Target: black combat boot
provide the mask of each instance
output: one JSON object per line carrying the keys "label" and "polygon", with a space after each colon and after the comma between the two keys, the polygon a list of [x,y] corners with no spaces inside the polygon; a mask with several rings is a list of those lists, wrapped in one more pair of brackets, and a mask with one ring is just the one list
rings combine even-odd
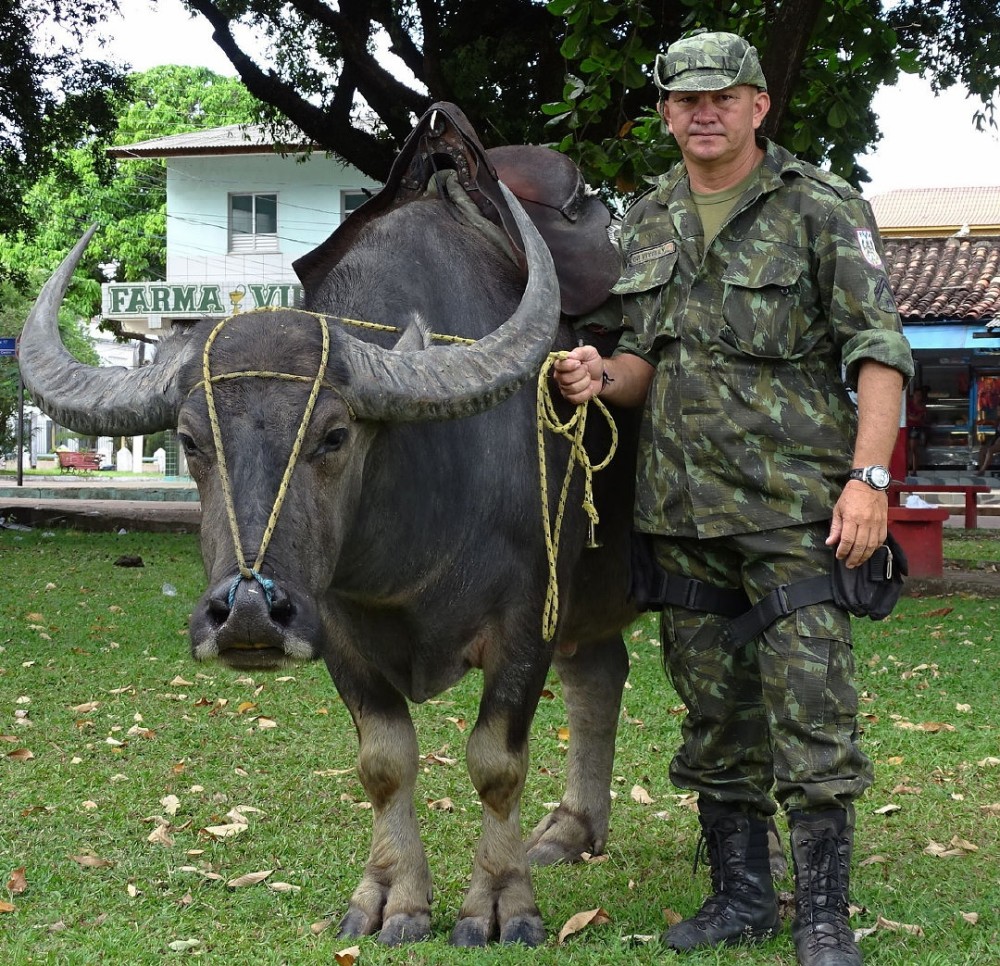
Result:
{"label": "black combat boot", "polygon": [[800,966],[861,966],[863,959],[849,924],[849,870],[853,845],[853,824],[847,810],[833,809],[812,813],[794,812],[790,815],[791,847],[795,870],[795,917],[792,933]]}
{"label": "black combat boot", "polygon": [[777,902],[769,865],[767,822],[730,804],[716,803],[702,799],[699,804],[699,816],[702,832],[695,861],[696,868],[700,857],[707,851],[713,892],[694,916],[670,927],[663,935],[662,941],[669,949],[686,950],[722,944],[731,945],[743,942],[759,942],[777,933],[780,927]]}

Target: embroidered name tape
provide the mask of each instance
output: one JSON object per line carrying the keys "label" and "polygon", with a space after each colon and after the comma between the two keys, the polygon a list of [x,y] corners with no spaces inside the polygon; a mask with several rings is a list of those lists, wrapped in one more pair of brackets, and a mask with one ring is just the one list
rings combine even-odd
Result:
{"label": "embroidered name tape", "polygon": [[630,254],[628,259],[629,265],[639,265],[676,252],[676,243],[672,241],[655,247],[639,250]]}

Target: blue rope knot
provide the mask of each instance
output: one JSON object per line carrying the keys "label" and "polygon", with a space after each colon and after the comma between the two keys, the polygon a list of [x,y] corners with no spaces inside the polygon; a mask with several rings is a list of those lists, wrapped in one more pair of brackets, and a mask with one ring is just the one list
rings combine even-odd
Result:
{"label": "blue rope knot", "polygon": [[256,570],[251,569],[244,573],[237,574],[232,583],[228,595],[228,604],[231,610],[234,603],[237,589],[241,581],[245,579],[251,579],[256,580],[263,590],[269,610],[273,604],[274,581],[264,577]]}

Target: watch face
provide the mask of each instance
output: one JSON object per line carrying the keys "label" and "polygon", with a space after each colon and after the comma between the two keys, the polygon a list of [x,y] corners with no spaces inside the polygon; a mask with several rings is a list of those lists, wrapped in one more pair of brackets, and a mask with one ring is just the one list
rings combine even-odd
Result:
{"label": "watch face", "polygon": [[888,487],[891,481],[891,477],[889,472],[884,466],[872,466],[869,471],[869,478],[872,484],[879,489],[883,489]]}

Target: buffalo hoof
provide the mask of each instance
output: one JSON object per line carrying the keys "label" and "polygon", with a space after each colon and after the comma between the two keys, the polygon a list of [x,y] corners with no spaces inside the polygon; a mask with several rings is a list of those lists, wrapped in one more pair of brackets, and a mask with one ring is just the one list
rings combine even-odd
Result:
{"label": "buffalo hoof", "polygon": [[500,942],[505,944],[518,943],[530,947],[536,947],[542,945],[546,938],[546,932],[540,916],[528,915],[514,917],[506,922],[501,931]]}
{"label": "buffalo hoof", "polygon": [[378,938],[380,943],[389,946],[397,946],[407,943],[425,940],[430,937],[430,917],[428,912],[415,915],[400,914],[392,916],[385,922]]}
{"label": "buffalo hoof", "polygon": [[537,866],[551,865],[561,863],[575,863],[581,861],[584,852],[597,853],[592,833],[576,815],[560,807],[548,815],[535,827],[526,843],[527,856],[530,863]]}
{"label": "buffalo hoof", "polygon": [[494,930],[495,924],[489,917],[469,916],[458,921],[451,935],[450,940],[451,945],[464,948],[475,948],[487,946],[495,934]]}
{"label": "buffalo hoof", "polygon": [[377,927],[377,923],[367,914],[359,908],[350,908],[341,921],[339,925],[337,934],[339,938],[358,938],[372,934]]}

